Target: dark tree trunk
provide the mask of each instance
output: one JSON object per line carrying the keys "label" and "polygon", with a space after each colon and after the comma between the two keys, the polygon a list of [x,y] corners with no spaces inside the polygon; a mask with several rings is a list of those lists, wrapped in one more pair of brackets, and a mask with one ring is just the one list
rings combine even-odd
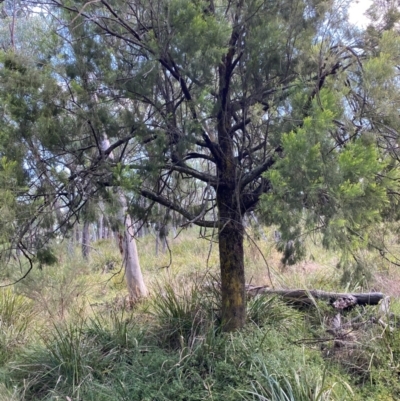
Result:
{"label": "dark tree trunk", "polygon": [[243,327],[246,319],[246,306],[244,260],[244,249],[243,245],[244,235],[243,217],[240,208],[240,191],[237,158],[235,158],[235,147],[231,131],[232,115],[229,107],[231,75],[233,68],[234,46],[237,40],[238,34],[234,28],[230,42],[231,46],[226,55],[221,61],[219,68],[219,105],[217,129],[218,137],[218,150],[215,155],[217,159],[217,166],[219,182],[216,188],[216,198],[219,216],[219,247],[221,278],[222,312],[222,323],[224,331],[232,331]]}
{"label": "dark tree trunk", "polygon": [[232,331],[243,327],[245,323],[246,315],[245,272],[244,271],[244,254],[243,239],[244,230],[241,213],[236,204],[234,193],[223,189],[217,191],[217,199],[219,211],[219,247],[221,278],[222,308],[222,322],[224,331]]}
{"label": "dark tree trunk", "polygon": [[167,238],[169,230],[167,225],[166,224],[162,224],[158,233],[159,240],[161,245],[161,252],[164,254],[166,252],[167,244]]}

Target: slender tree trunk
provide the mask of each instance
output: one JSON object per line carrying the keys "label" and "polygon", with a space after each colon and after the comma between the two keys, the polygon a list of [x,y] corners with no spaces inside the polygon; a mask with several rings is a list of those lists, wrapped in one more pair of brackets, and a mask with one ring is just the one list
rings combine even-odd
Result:
{"label": "slender tree trunk", "polygon": [[167,238],[169,231],[168,225],[165,221],[161,226],[159,232],[159,237],[161,245],[161,252],[164,253],[166,252],[167,244]]}
{"label": "slender tree trunk", "polygon": [[155,256],[158,256],[159,254],[159,249],[160,239],[159,232],[156,226],[155,233]]}
{"label": "slender tree trunk", "polygon": [[164,254],[166,251],[167,246],[168,226],[163,223],[157,223],[156,226],[155,231],[156,237],[155,248],[156,256],[158,256],[160,252]]}
{"label": "slender tree trunk", "polygon": [[75,254],[75,246],[73,237],[72,237],[68,239],[67,252],[68,257],[72,258]]}
{"label": "slender tree trunk", "polygon": [[[144,281],[140,266],[134,233],[133,223],[128,212],[127,200],[125,195],[119,187],[118,192],[120,207],[118,215],[120,226],[121,227],[118,234],[118,240],[121,252],[122,252],[126,280],[129,293],[130,301],[133,302],[148,295],[148,291]],[[106,133],[104,133],[101,145],[102,151],[104,151],[111,146]],[[114,159],[113,153],[110,153],[108,157],[112,160]],[[109,233],[113,230],[109,229]]]}
{"label": "slender tree trunk", "polygon": [[103,227],[104,219],[103,214],[100,214],[99,219],[98,217],[97,228],[97,234],[98,238],[96,239],[100,240],[103,239]]}
{"label": "slender tree trunk", "polygon": [[90,232],[89,227],[90,229],[90,223],[87,221],[85,221],[83,226],[82,235],[82,255],[85,260],[89,260],[90,246]]}
{"label": "slender tree trunk", "polygon": [[80,227],[77,223],[74,228],[74,232],[75,238],[76,243],[79,244],[80,242]]}
{"label": "slender tree trunk", "polygon": [[119,215],[120,223],[123,228],[119,233],[119,237],[120,247],[122,251],[126,278],[130,299],[133,302],[148,295],[148,291],[144,281],[140,266],[134,233],[132,221],[130,216],[127,212],[127,202],[124,194],[120,192],[119,196],[121,204],[121,209]]}
{"label": "slender tree trunk", "polygon": [[165,236],[163,237],[162,238],[162,253],[165,254],[167,249],[167,237]]}

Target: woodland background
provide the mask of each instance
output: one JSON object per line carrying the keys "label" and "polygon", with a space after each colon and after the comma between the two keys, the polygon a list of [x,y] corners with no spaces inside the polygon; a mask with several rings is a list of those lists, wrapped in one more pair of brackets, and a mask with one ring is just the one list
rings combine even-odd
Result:
{"label": "woodland background", "polygon": [[[235,0],[29,1],[7,0],[1,2],[0,45],[0,281],[0,400],[204,400],[397,400],[400,396],[398,380],[400,345],[398,317],[399,301],[399,104],[400,14],[398,1],[373,1],[368,13],[371,22],[365,28],[348,23],[348,2],[328,0]],[[365,305],[341,310],[309,294],[307,305],[270,294],[249,295],[246,290],[249,284],[277,289],[298,289],[353,293],[383,292],[381,305]]]}

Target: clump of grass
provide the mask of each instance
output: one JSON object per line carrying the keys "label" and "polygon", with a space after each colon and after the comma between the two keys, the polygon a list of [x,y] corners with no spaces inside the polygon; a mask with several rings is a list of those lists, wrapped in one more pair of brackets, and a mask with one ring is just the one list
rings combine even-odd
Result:
{"label": "clump of grass", "polygon": [[[135,311],[124,307],[118,310],[114,309],[108,309],[102,312],[98,312],[88,319],[85,330],[86,334],[94,339],[95,343],[99,345],[103,353],[113,350],[118,350],[119,353],[130,352],[139,349],[144,338],[150,336],[144,324],[140,325],[136,320]],[[143,348],[148,349],[145,345]]]}
{"label": "clump of grass", "polygon": [[289,306],[277,296],[271,296],[260,294],[250,299],[247,304],[247,316],[248,320],[260,326],[265,325],[269,325],[276,328],[297,325],[301,322],[302,315],[299,311]]}
{"label": "clump of grass", "polygon": [[[293,370],[291,376],[284,376],[269,372],[264,361],[257,361],[256,373],[258,377],[252,384],[252,390],[243,392],[242,396],[244,400],[253,401],[333,401],[346,400],[349,396],[353,396],[353,392],[349,385],[345,382],[339,383],[337,382],[329,383],[327,379],[326,370],[319,375],[315,375],[311,378],[304,372],[299,373]],[[334,389],[339,386],[341,386],[339,394]]]}
{"label": "clump of grass", "polygon": [[23,346],[27,342],[29,335],[33,332],[32,328],[36,314],[33,302],[25,296],[14,293],[16,292],[11,288],[5,288],[0,290],[0,364],[4,364],[8,360],[12,358],[15,351]]}
{"label": "clump of grass", "polygon": [[50,394],[56,395],[60,394],[66,396],[79,398],[81,388],[91,383],[99,372],[112,366],[114,355],[113,349],[104,354],[96,344],[93,337],[86,335],[84,321],[79,324],[75,322],[70,324],[63,324],[55,325],[50,333],[42,337],[42,342],[31,346],[14,362],[10,366],[11,378],[13,383],[24,382],[25,386],[24,391],[26,400],[33,400],[39,397],[44,398]]}
{"label": "clump of grass", "polygon": [[22,401],[22,397],[19,390],[17,388],[9,389],[2,383],[0,383],[0,401]]}
{"label": "clump of grass", "polygon": [[204,297],[205,289],[202,283],[197,282],[190,284],[175,284],[167,283],[163,286],[157,283],[157,291],[158,295],[153,297],[151,305],[152,313],[159,322],[161,343],[174,349],[187,347],[192,348],[204,339],[204,335],[217,324],[218,319],[214,309],[216,304],[213,299],[214,293],[210,292]]}

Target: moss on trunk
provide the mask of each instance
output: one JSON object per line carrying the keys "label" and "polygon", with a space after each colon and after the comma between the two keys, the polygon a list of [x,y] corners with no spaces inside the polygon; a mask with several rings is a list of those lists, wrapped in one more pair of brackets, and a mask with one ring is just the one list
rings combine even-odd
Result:
{"label": "moss on trunk", "polygon": [[243,327],[245,323],[246,315],[245,275],[244,268],[244,249],[243,245],[244,237],[244,229],[240,212],[235,204],[235,197],[227,191],[223,191],[218,197],[220,218],[219,239],[219,246],[221,277],[222,307],[222,322],[224,331],[232,331]]}

